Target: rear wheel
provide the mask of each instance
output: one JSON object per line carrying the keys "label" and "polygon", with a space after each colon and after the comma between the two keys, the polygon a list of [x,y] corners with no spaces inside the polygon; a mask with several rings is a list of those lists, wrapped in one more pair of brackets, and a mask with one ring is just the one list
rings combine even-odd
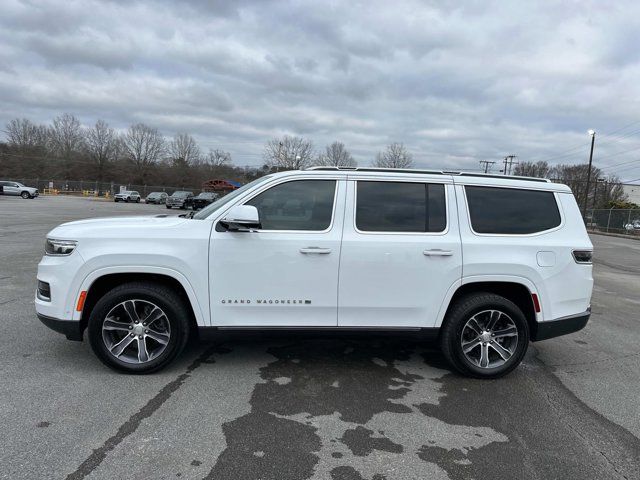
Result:
{"label": "rear wheel", "polygon": [[23,199],[27,199],[31,198],[31,196],[27,191],[23,191],[21,194],[21,196]]}
{"label": "rear wheel", "polygon": [[92,349],[101,361],[111,368],[131,373],[142,374],[160,370],[172,361],[183,349],[187,342],[189,334],[189,313],[182,300],[173,290],[158,284],[143,282],[131,282],[117,287],[105,294],[97,303],[91,313],[88,324],[88,335]]}
{"label": "rear wheel", "polygon": [[136,203],[140,203],[140,198],[137,198],[136,201]]}
{"label": "rear wheel", "polygon": [[477,378],[496,378],[506,375],[519,365],[527,350],[529,341],[529,331],[526,319],[522,311],[511,301],[501,296],[490,293],[476,293],[461,298],[451,308],[443,325],[441,333],[441,348],[446,358],[456,370],[465,375]]}

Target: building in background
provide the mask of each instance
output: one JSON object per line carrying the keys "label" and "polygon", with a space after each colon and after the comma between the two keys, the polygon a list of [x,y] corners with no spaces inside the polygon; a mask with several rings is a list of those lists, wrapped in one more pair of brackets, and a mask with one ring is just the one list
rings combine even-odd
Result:
{"label": "building in background", "polygon": [[640,184],[634,184],[636,185],[628,184],[623,184],[623,192],[627,195],[628,199],[627,201],[640,205]]}

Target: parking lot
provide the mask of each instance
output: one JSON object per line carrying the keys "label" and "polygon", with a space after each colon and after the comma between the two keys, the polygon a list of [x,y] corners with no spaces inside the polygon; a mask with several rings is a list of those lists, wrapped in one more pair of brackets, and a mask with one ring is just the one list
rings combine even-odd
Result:
{"label": "parking lot", "polygon": [[582,332],[531,345],[524,363],[514,372],[501,380],[483,381],[464,378],[449,370],[438,350],[411,336],[288,334],[222,336],[212,343],[190,345],[181,358],[159,373],[147,376],[122,375],[105,368],[93,355],[87,342],[71,342],[38,322],[33,305],[36,271],[46,233],[61,222],[90,217],[168,213],[164,206],[107,202],[84,198],[43,197],[33,200],[0,196],[0,425],[0,478],[141,479],[301,479],[378,480],[387,479],[640,478],[640,241],[592,235],[596,250],[591,321]]}

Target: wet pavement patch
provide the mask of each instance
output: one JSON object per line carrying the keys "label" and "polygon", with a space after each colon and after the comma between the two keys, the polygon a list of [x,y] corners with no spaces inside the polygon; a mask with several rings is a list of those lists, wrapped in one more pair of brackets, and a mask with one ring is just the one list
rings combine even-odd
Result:
{"label": "wet pavement patch", "polygon": [[354,455],[361,456],[365,456],[371,454],[374,450],[378,450],[393,453],[402,453],[403,449],[402,445],[397,444],[384,437],[372,437],[374,432],[361,426],[359,426],[354,429],[350,429],[344,432],[341,441],[346,444]]}
{"label": "wet pavement patch", "polygon": [[277,417],[271,414],[257,411],[252,412],[224,425],[223,429],[228,446],[219,457],[214,467],[206,478],[211,480],[224,479],[241,479],[246,480],[273,479],[288,480],[310,478],[318,458],[314,453],[320,450],[321,444],[320,438],[315,433],[316,429],[298,422]]}

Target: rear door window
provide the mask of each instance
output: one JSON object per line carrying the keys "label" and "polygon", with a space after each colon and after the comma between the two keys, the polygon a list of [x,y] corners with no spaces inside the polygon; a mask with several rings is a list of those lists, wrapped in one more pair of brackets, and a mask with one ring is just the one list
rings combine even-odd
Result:
{"label": "rear door window", "polygon": [[412,233],[443,232],[446,228],[445,189],[444,184],[435,184],[406,182],[357,181],[356,226],[358,230],[365,232],[399,232]]}
{"label": "rear door window", "polygon": [[469,209],[471,224],[475,232],[489,234],[528,234],[540,232],[558,227],[561,223],[561,218],[554,192],[521,189],[475,186],[464,186]]}

